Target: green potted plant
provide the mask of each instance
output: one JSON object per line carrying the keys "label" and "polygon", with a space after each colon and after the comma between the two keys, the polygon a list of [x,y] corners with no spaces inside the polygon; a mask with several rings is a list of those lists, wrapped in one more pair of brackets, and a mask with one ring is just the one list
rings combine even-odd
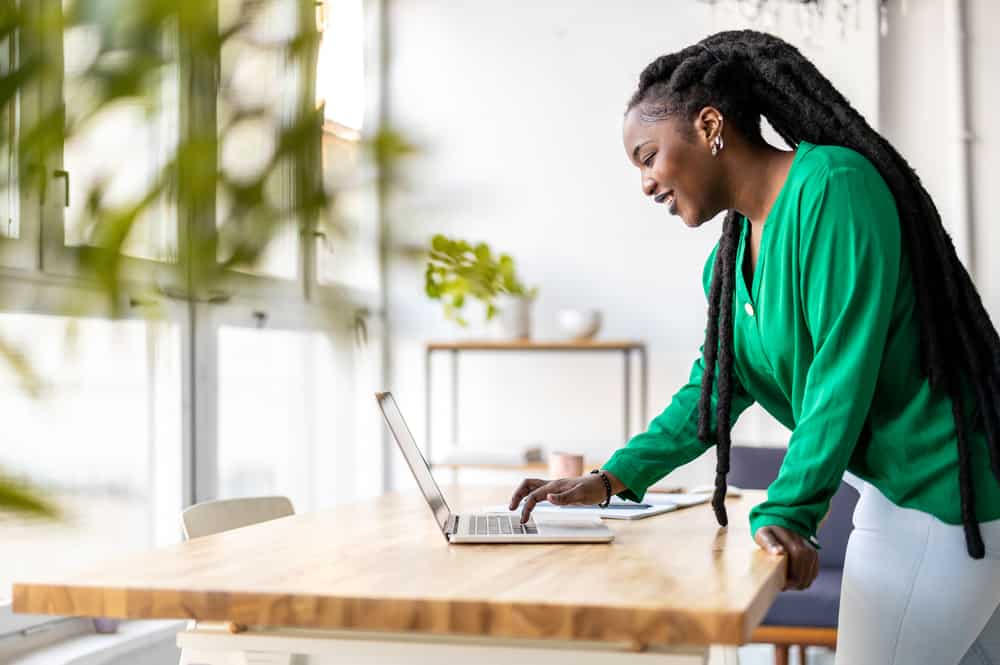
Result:
{"label": "green potted plant", "polygon": [[466,241],[437,234],[432,238],[425,273],[425,292],[428,297],[443,302],[446,317],[464,327],[469,323],[460,315],[468,297],[476,298],[486,306],[486,321],[493,321],[496,316],[495,330],[501,337],[521,339],[530,337],[530,306],[538,291],[537,287],[527,289],[516,275],[513,259],[505,253],[495,257],[489,245],[483,241],[474,245]]}

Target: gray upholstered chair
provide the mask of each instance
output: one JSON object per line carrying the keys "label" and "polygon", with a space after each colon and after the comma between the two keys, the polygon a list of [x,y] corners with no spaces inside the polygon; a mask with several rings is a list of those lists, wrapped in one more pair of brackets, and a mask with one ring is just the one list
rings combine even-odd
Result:
{"label": "gray upholstered chair", "polygon": [[[790,590],[781,593],[752,638],[752,642],[774,643],[776,650],[776,664],[783,665],[787,664],[789,645],[800,645],[801,662],[805,662],[805,647],[809,645],[835,647],[841,583],[847,542],[853,527],[852,519],[855,505],[859,497],[857,490],[843,481],[831,503],[831,511],[817,535],[820,543],[820,572],[810,588],[803,591]],[[776,477],[786,449],[769,447],[732,446],[728,483],[741,488],[752,489],[766,489]]]}

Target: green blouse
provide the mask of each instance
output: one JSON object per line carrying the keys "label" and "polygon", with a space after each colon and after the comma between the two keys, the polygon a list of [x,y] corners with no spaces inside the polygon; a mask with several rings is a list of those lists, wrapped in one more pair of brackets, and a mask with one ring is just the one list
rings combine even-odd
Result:
{"label": "green blouse", "polygon": [[[734,293],[734,384],[731,425],[754,400],[792,431],[785,460],[764,501],[750,511],[751,532],[765,525],[779,525],[812,539],[846,468],[879,489],[894,504],[927,512],[950,524],[961,524],[956,437],[950,398],[933,391],[919,369],[919,329],[909,262],[901,250],[901,233],[894,197],[876,168],[861,154],[847,147],[799,142],[789,174],[764,224],[758,262],[749,287],[742,273],[750,226],[743,217]],[[603,465],[629,488],[619,496],[639,501],[652,483],[711,448],[697,438],[698,405],[703,365],[700,353],[688,381],[644,432],[633,437]],[[984,435],[977,430],[970,438],[977,516],[980,522],[1000,518],[1000,486],[991,474]],[[703,268],[703,288],[708,294],[717,245]],[[971,388],[965,401],[967,415],[972,413]],[[717,393],[712,394],[713,420]]]}

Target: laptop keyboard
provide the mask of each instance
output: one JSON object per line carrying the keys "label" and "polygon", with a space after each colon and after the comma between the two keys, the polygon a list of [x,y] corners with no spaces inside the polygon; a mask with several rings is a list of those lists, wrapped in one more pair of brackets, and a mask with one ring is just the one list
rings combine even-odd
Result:
{"label": "laptop keyboard", "polygon": [[534,522],[530,520],[522,525],[518,516],[504,515],[476,515],[470,516],[470,530],[469,535],[479,536],[492,535],[537,534],[537,527]]}

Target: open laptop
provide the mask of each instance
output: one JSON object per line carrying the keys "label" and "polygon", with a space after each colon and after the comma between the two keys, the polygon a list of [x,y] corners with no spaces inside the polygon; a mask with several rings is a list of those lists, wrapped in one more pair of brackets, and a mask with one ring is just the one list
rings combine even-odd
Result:
{"label": "open laptop", "polygon": [[437,522],[447,540],[453,543],[575,543],[610,542],[613,538],[613,532],[601,523],[564,521],[548,523],[544,521],[537,523],[532,518],[524,525],[520,524],[520,515],[515,513],[452,514],[393,397],[389,392],[375,393],[381,412]]}

